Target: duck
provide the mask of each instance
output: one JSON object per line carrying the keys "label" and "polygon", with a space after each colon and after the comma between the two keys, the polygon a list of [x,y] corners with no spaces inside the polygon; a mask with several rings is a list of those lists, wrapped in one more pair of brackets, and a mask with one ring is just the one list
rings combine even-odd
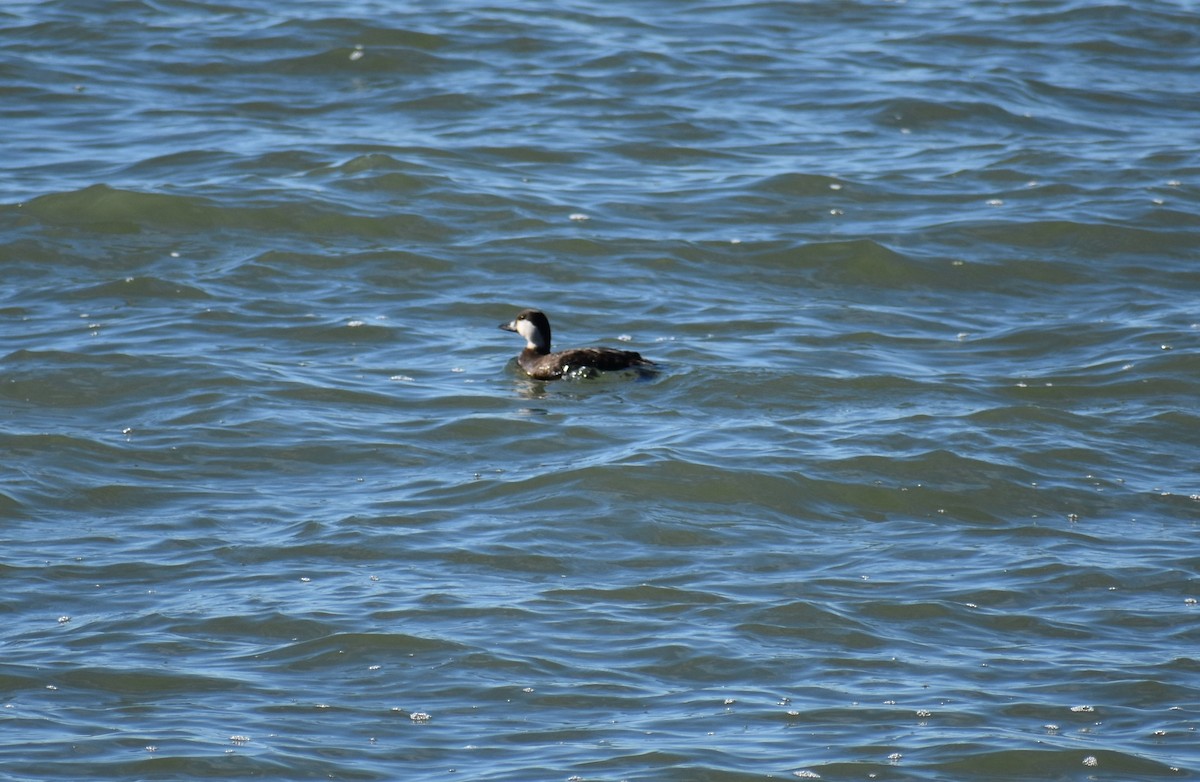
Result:
{"label": "duck", "polygon": [[531,308],[520,311],[511,322],[498,324],[500,329],[517,333],[526,340],[526,345],[517,358],[518,365],[529,377],[539,380],[551,380],[558,379],[569,373],[576,372],[586,375],[594,375],[596,371],[611,371],[634,369],[643,372],[652,370],[656,363],[642,357],[638,352],[605,347],[596,347],[569,349],[555,353],[551,351],[551,329],[548,317],[540,310]]}

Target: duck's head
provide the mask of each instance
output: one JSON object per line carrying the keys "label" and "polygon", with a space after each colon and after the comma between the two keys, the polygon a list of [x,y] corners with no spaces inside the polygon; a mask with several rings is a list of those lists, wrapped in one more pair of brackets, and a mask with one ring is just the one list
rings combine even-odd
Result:
{"label": "duck's head", "polygon": [[538,309],[525,309],[520,312],[512,322],[500,324],[498,328],[517,333],[526,340],[526,349],[532,349],[543,354],[549,353],[551,341],[551,329],[547,316]]}

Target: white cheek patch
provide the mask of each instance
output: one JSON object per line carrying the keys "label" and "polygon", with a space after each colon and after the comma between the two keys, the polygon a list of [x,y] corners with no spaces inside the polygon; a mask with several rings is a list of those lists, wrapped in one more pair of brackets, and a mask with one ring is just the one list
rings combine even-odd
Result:
{"label": "white cheek patch", "polygon": [[531,322],[527,320],[513,321],[517,331],[527,342],[530,346],[536,346],[536,342],[537,330]]}

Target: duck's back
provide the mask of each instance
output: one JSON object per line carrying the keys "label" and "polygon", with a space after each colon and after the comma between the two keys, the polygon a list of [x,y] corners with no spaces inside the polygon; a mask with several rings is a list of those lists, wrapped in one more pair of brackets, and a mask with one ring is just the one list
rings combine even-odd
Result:
{"label": "duck's back", "polygon": [[540,354],[532,350],[523,351],[519,358],[519,362],[523,370],[531,376],[540,379],[556,379],[570,371],[589,368],[602,371],[614,371],[632,368],[653,367],[653,362],[645,359],[637,352],[604,347],[570,349],[555,353]]}

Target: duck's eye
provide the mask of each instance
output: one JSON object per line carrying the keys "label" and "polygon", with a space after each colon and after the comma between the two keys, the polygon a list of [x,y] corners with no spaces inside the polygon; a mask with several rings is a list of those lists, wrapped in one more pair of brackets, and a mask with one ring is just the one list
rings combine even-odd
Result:
{"label": "duck's eye", "polygon": [[518,317],[518,320],[524,320],[526,319],[526,315],[522,314],[521,313]]}

